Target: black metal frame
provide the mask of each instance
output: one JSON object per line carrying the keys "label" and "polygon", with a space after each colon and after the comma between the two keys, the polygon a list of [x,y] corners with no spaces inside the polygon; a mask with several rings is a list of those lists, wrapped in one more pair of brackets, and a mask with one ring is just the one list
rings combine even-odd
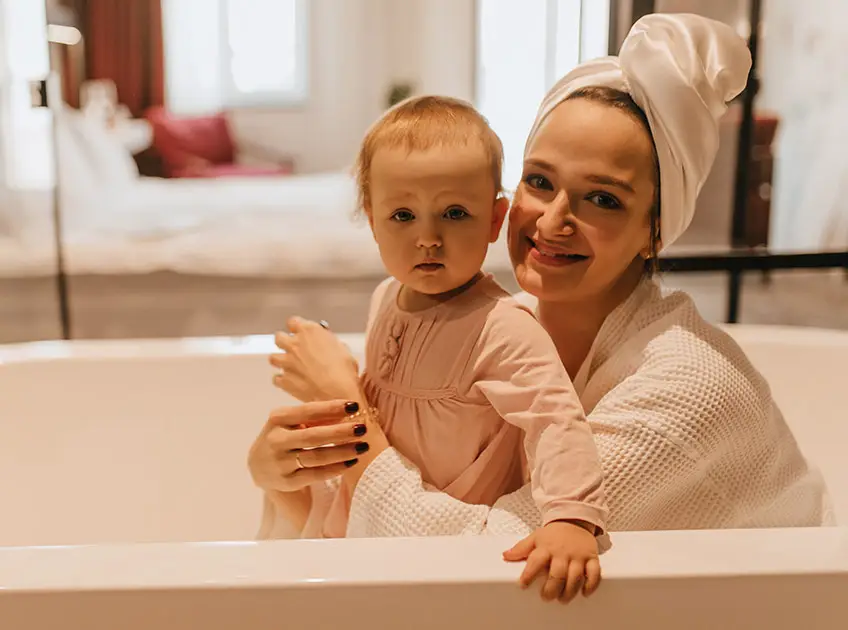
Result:
{"label": "black metal frame", "polygon": [[759,91],[758,64],[759,35],[761,19],[761,0],[750,0],[749,17],[750,33],[748,42],[752,60],[746,87],[742,95],[742,115],[739,131],[737,154],[737,169],[734,187],[734,202],[730,233],[731,244],[735,247],[744,247],[748,206],[747,201],[751,153],[753,143],[754,123],[754,102]]}
{"label": "black metal frame", "polygon": [[[62,335],[63,340],[69,340],[71,336],[71,321],[69,301],[68,280],[65,264],[60,183],[60,167],[58,153],[58,136],[55,110],[51,119],[51,131],[53,146],[53,175],[54,179],[52,195],[52,215],[56,263],[56,287]],[[42,108],[52,108],[49,82],[52,75],[52,67],[50,76],[37,82],[37,89],[39,100],[36,106]]]}
{"label": "black metal frame", "polygon": [[770,253],[766,250],[747,248],[700,254],[662,255],[659,259],[658,263],[660,272],[675,273],[695,273],[726,272],[729,278],[726,323],[738,323],[741,298],[741,284],[743,273],[751,271],[767,272],[777,270],[816,269],[844,269],[848,275],[848,251],[820,252]]}

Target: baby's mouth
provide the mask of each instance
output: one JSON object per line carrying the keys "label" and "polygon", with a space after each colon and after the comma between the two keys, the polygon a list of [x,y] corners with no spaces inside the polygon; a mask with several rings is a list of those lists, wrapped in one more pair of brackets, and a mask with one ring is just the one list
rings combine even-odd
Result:
{"label": "baby's mouth", "polygon": [[444,268],[444,264],[436,262],[428,262],[424,263],[421,263],[415,266],[415,268],[423,271],[432,272],[437,271]]}

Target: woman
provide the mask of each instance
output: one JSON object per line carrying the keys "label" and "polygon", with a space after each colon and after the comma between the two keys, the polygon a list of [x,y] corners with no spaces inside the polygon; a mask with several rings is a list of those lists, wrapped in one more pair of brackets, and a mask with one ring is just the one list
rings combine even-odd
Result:
{"label": "woman", "polygon": [[[618,56],[583,64],[555,85],[542,104],[526,146],[524,171],[509,217],[509,249],[517,280],[558,349],[584,406],[603,462],[611,530],[813,526],[827,521],[827,496],[821,477],[807,465],[761,377],[731,338],[702,320],[688,295],[663,292],[651,277],[657,252],[674,242],[691,222],[698,192],[709,172],[718,147],[718,120],[745,84],[751,58],[743,41],[726,25],[695,16],[651,14],[637,22]],[[406,536],[481,533],[530,535],[540,517],[527,487],[503,498],[492,507],[465,504],[423,486],[420,474],[389,447],[377,423],[366,413],[368,402],[359,391],[355,362],[331,333],[315,323],[294,320],[289,327],[296,336],[280,341],[287,351],[286,378],[298,380],[312,400],[333,400],[275,411],[251,450],[250,465],[256,483],[268,492],[263,537],[311,531],[310,519],[320,520],[327,494],[338,481],[305,489],[307,484],[340,477],[342,490],[353,493],[348,536]],[[527,577],[547,560],[533,555],[532,534],[505,555],[510,560],[528,559]],[[359,409],[358,418],[339,423]]]}

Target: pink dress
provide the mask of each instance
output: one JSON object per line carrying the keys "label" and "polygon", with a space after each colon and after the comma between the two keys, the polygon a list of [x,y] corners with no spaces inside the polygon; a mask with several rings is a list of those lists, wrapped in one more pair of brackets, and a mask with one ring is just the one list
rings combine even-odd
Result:
{"label": "pink dress", "polygon": [[[598,453],[580,402],[550,338],[531,313],[515,301],[488,274],[463,293],[428,310],[410,313],[396,306],[401,283],[389,278],[374,293],[367,332],[364,384],[369,400],[378,410],[389,442],[421,471],[424,482],[467,503],[492,505],[498,498],[525,485],[528,469],[534,496],[545,523],[562,519],[580,519],[605,529],[606,511]],[[339,496],[327,516],[324,536],[345,536],[347,499]]]}

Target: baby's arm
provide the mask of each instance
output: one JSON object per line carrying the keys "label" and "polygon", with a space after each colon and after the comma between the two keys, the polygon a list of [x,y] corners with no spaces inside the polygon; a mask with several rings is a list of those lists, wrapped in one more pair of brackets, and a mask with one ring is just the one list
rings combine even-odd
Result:
{"label": "baby's arm", "polygon": [[530,466],[532,494],[541,512],[543,525],[562,520],[586,523],[599,534],[606,530],[607,510],[602,481],[603,477],[597,450],[580,402],[551,339],[531,314],[511,301],[502,301],[491,312],[478,340],[477,349],[472,358],[470,392],[482,394],[506,421],[526,431],[525,446]]}

